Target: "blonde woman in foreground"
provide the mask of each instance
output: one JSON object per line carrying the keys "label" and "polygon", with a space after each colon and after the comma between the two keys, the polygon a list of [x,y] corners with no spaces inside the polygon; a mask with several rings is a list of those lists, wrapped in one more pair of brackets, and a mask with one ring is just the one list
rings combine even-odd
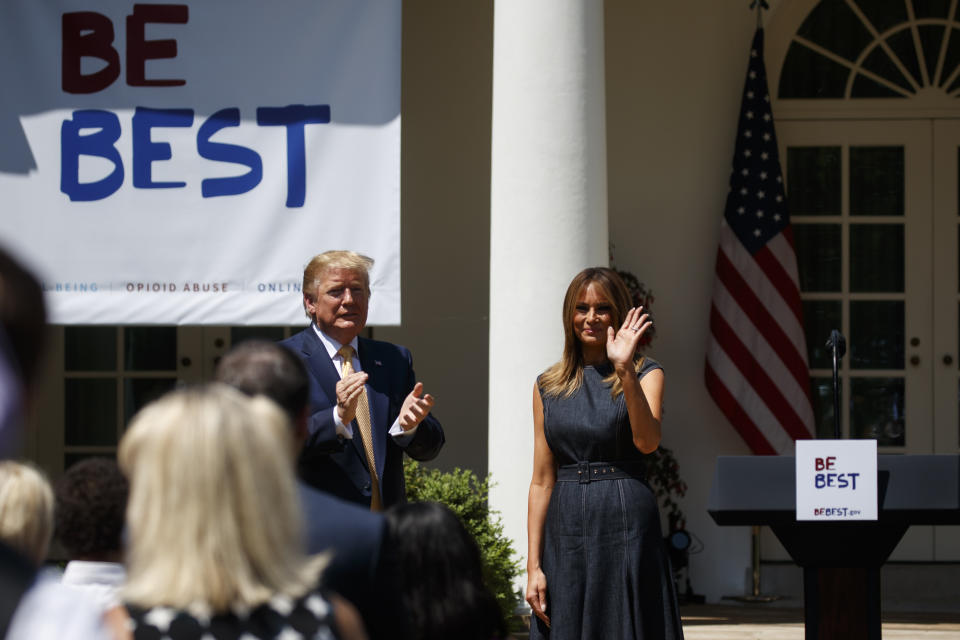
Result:
{"label": "blonde woman in foreground", "polygon": [[131,617],[133,638],[198,639],[202,637],[258,639],[304,638],[352,640],[366,638],[355,610],[339,597],[318,591],[320,573],[325,561],[322,556],[308,558],[302,553],[301,519],[293,472],[291,430],[281,409],[263,397],[250,398],[226,386],[217,384],[172,392],[144,408],[134,419],[120,445],[118,459],[131,484],[126,523],[129,531],[128,582],[122,594]]}

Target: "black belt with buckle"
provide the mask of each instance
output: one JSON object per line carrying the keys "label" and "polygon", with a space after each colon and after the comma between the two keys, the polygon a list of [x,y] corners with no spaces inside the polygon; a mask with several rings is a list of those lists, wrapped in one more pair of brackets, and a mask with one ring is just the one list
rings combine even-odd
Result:
{"label": "black belt with buckle", "polygon": [[629,461],[625,462],[582,462],[564,465],[560,466],[557,471],[557,482],[577,482],[584,484],[596,481],[632,478],[643,480],[644,476],[644,466],[642,462]]}

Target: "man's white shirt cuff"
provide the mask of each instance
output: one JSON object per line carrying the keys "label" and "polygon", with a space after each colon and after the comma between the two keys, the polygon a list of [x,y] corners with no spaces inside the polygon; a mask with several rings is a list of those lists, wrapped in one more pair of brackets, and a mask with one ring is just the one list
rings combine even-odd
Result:
{"label": "man's white shirt cuff", "polygon": [[341,420],[336,406],[332,407],[333,415],[333,419],[337,435],[347,439],[353,439],[353,434],[352,423],[344,424]]}

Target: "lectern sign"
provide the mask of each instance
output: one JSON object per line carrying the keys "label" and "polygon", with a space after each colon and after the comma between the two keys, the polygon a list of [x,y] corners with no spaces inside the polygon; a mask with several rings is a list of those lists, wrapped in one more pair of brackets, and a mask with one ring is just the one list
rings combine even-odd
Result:
{"label": "lectern sign", "polygon": [[878,513],[877,484],[877,440],[797,440],[796,445],[796,520],[825,521],[876,520]]}

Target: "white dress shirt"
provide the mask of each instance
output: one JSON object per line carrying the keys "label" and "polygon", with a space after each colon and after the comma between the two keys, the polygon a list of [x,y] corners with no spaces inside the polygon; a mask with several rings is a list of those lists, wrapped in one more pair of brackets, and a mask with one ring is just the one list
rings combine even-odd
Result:
{"label": "white dress shirt", "polygon": [[41,571],[34,584],[22,597],[11,621],[6,640],[112,640],[112,636],[105,627],[101,608],[84,594],[60,583],[59,572]]}
{"label": "white dress shirt", "polygon": [[98,562],[73,560],[69,562],[66,566],[61,580],[62,584],[86,593],[94,599],[106,610],[121,604],[119,596],[119,590],[126,580],[126,573],[125,568],[122,564],[113,562]]}

